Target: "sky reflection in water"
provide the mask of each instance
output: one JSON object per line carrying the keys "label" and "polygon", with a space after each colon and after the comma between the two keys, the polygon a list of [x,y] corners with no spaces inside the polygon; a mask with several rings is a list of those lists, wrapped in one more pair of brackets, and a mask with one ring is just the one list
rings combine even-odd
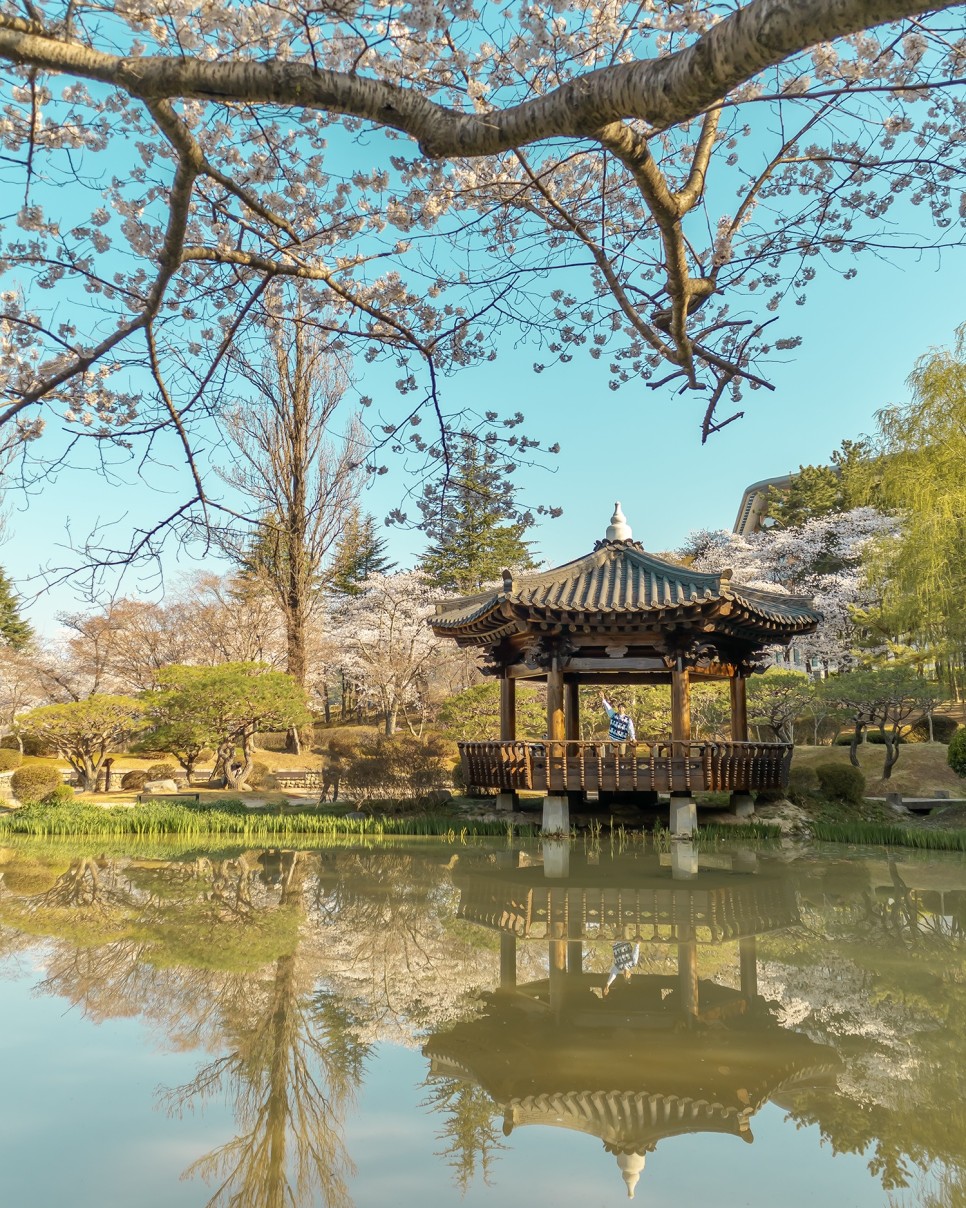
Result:
{"label": "sky reflection in water", "polygon": [[[409,844],[392,847],[186,852],[156,847],[107,857],[66,845],[0,847],[0,1046],[2,1057],[0,1203],[30,1207],[99,1205],[366,1208],[377,1205],[577,1205],[664,1204],[952,1206],[966,1202],[964,1115],[966,864],[960,857],[843,852],[708,851],[694,863],[638,848],[555,851]],[[602,997],[614,939],[641,940],[640,965]]]}

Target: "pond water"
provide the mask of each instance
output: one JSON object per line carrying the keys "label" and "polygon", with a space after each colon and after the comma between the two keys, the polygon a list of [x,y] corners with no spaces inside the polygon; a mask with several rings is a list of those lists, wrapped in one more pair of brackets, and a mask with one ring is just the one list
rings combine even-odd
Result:
{"label": "pond water", "polygon": [[[96,843],[0,846],[0,1203],[25,1208],[228,1206],[243,1208],[484,1205],[595,1208],[634,1200],[653,1206],[952,1206],[966,1203],[966,968],[966,860],[843,848],[651,850],[645,847],[401,843],[292,850],[145,846],[106,854]],[[618,942],[638,961],[603,994]]]}

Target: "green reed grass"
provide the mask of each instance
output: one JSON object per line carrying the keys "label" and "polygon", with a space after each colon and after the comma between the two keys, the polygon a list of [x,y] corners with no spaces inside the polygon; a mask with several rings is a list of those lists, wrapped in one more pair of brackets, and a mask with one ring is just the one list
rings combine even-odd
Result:
{"label": "green reed grass", "polygon": [[132,807],[103,807],[82,803],[52,806],[32,805],[0,817],[0,835],[106,838],[123,836],[199,838],[209,836],[230,836],[245,840],[273,840],[312,836],[426,836],[455,841],[471,837],[533,837],[538,831],[532,827],[516,827],[505,821],[486,821],[434,814],[395,817],[378,815],[357,820],[320,811],[283,814],[250,812],[240,801],[225,800],[209,810],[190,803],[173,800],[164,802],[148,802]]}
{"label": "green reed grass", "polygon": [[812,838],[817,840],[858,845],[874,845],[942,851],[966,851],[966,831],[931,830],[859,821],[842,823],[816,822],[809,824],[809,831]]}

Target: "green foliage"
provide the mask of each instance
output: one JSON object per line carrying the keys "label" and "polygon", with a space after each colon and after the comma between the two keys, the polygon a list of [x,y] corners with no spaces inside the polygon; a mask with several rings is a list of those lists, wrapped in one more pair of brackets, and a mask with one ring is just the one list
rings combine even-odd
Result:
{"label": "green foliage", "polygon": [[794,742],[794,730],[796,721],[804,715],[814,696],[814,686],[806,674],[771,666],[762,674],[751,677],[747,683],[748,720],[752,724],[769,729],[776,740],[782,742]]}
{"label": "green foliage", "polygon": [[270,768],[264,762],[254,761],[246,781],[254,789],[271,789],[276,787],[276,780]]}
{"label": "green foliage", "polygon": [[[966,560],[962,555],[966,539],[966,387],[966,328],[959,328],[955,349],[937,348],[919,360],[910,376],[911,402],[879,411],[876,475],[884,506],[901,512],[904,520],[900,539],[878,544],[873,565],[874,576],[883,584],[883,605],[898,631],[907,632],[916,643],[945,650],[950,661],[962,663],[962,650],[966,641]],[[948,672],[948,661],[941,657],[940,664]]]}
{"label": "green foliage", "polygon": [[948,745],[947,756],[948,765],[959,777],[966,777],[966,729],[959,729],[952,737]]}
{"label": "green foliage", "polygon": [[419,798],[434,789],[448,786],[452,779],[451,771],[456,752],[452,744],[438,736],[420,739],[407,735],[398,734],[390,737],[382,735],[366,736],[360,740],[351,754],[344,758],[341,775],[343,787],[351,796],[366,800],[378,797],[399,800]]}
{"label": "green foliage", "polygon": [[[447,736],[460,741],[478,741],[498,738],[500,721],[500,685],[491,679],[464,690],[447,699],[439,711],[438,722]],[[517,734],[520,739],[542,737],[546,732],[546,714],[545,697],[532,687],[522,684],[517,686],[516,699],[516,716]]]}
{"label": "green foliage", "polygon": [[952,851],[966,851],[966,831],[960,830],[950,831],[913,828],[857,821],[845,823],[814,822],[809,826],[813,839],[831,842],[906,847],[927,850]]}
{"label": "green foliage", "polygon": [[54,789],[42,798],[42,804],[48,806],[60,806],[72,803],[75,799],[75,790],[69,785],[61,783],[57,785]]}
{"label": "green foliage", "polygon": [[[932,731],[933,741],[948,744],[959,729],[959,723],[953,718],[943,714],[939,714],[932,717]],[[913,726],[907,737],[907,741],[925,742],[929,741],[929,720],[924,717]]]}
{"label": "green foliage", "polygon": [[797,766],[793,764],[788,777],[787,798],[798,805],[806,804],[819,787],[819,780],[814,768],[806,766]]}
{"label": "green foliage", "polygon": [[394,570],[397,564],[388,560],[387,545],[386,539],[377,535],[375,517],[370,514],[361,514],[358,508],[354,508],[348,518],[338,541],[327,580],[332,591],[344,595],[356,595],[361,593],[365,582],[372,574],[387,574]]}
{"label": "green foliage", "polygon": [[[797,528],[816,517],[844,511],[872,502],[872,495],[865,469],[873,453],[867,442],[844,440],[839,449],[831,454],[831,465],[816,465],[800,466],[798,473],[791,475],[787,488],[770,488],[765,515],[787,528]],[[827,573],[835,570],[834,565],[822,568]]]}
{"label": "green foliage", "polygon": [[0,748],[0,771],[10,771],[19,767],[22,763],[22,757],[19,750],[15,750],[6,748]]}
{"label": "green foliage", "polygon": [[148,781],[166,779],[173,779],[177,777],[179,773],[178,767],[171,763],[164,762],[151,765],[145,770],[145,776]]}
{"label": "green foliage", "polygon": [[146,726],[145,707],[140,701],[124,696],[96,695],[84,700],[44,706],[35,709],[18,719],[18,726],[25,734],[31,734],[52,745],[67,760],[78,775],[83,789],[93,789],[98,773],[110,751]]}
{"label": "green foliage", "polygon": [[254,736],[260,730],[280,730],[307,724],[311,719],[304,690],[293,677],[283,672],[269,670],[260,663],[235,662],[211,666],[169,666],[159,675],[159,690],[146,696],[146,702],[155,723],[150,738],[152,744],[173,754],[189,774],[204,748],[217,747],[222,759],[234,758],[235,746],[241,746],[246,759],[250,761]]}
{"label": "green foliage", "polygon": [[32,764],[16,769],[11,778],[12,791],[17,800],[27,803],[39,802],[64,782],[59,770],[54,764]]}
{"label": "green foliage", "polygon": [[247,841],[278,841],[303,836],[322,838],[346,835],[373,838],[395,835],[418,835],[444,837],[450,841],[475,836],[536,835],[533,827],[514,827],[504,822],[491,823],[437,814],[400,817],[375,816],[354,820],[318,810],[285,815],[248,811],[240,801],[220,801],[217,807],[209,808],[173,799],[165,802],[148,802],[138,806],[106,808],[79,801],[67,806],[28,805],[0,818],[0,835],[25,835],[50,838],[59,837],[105,838],[131,835],[148,838],[172,834],[196,839],[208,835],[232,836]]}
{"label": "green foliage", "polygon": [[7,574],[0,567],[0,640],[15,651],[22,651],[30,645],[34,636],[32,627],[20,616],[19,609],[20,605]]}
{"label": "green foliage", "polygon": [[[695,682],[691,689],[691,717],[694,738],[724,738],[729,734],[731,718],[730,693],[728,685],[718,682],[703,683]],[[665,692],[669,705],[669,692]]]}
{"label": "green foliage", "polygon": [[852,804],[861,804],[864,795],[866,784],[864,776],[860,769],[851,766],[832,763],[817,764],[814,770],[822,793],[826,798]]}
{"label": "green foliage", "polygon": [[430,539],[430,544],[421,561],[421,569],[432,583],[443,590],[470,593],[481,590],[484,584],[500,579],[503,569],[529,569],[536,565],[524,535],[534,522],[532,514],[519,514],[514,505],[515,488],[502,470],[497,453],[466,434],[443,478],[425,487],[419,506],[422,516],[420,527]]}

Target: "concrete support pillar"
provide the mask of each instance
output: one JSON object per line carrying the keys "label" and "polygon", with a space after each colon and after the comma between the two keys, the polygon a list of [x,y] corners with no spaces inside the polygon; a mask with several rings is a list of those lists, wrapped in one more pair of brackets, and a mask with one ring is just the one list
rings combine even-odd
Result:
{"label": "concrete support pillar", "polygon": [[754,812],[754,800],[750,793],[744,792],[733,792],[730,799],[731,811],[737,818],[745,818],[753,816]]}
{"label": "concrete support pillar", "polygon": [[498,794],[495,807],[497,812],[512,812],[516,809],[517,803],[517,798],[515,793],[511,791],[506,791]]}
{"label": "concrete support pillar", "polygon": [[670,800],[669,827],[673,836],[691,836],[697,831],[697,825],[696,803],[688,794],[681,795],[672,794]]}
{"label": "concrete support pillar", "polygon": [[550,834],[564,834],[569,835],[570,828],[569,813],[569,802],[567,796],[549,795],[544,798],[542,821],[542,832]]}
{"label": "concrete support pillar", "polygon": [[546,878],[565,878],[569,875],[570,847],[569,839],[544,841],[542,845],[544,874]]}
{"label": "concrete support pillar", "polygon": [[673,844],[671,848],[671,869],[672,879],[677,880],[691,879],[697,875],[699,870],[698,857],[694,844],[688,841],[680,841]]}

